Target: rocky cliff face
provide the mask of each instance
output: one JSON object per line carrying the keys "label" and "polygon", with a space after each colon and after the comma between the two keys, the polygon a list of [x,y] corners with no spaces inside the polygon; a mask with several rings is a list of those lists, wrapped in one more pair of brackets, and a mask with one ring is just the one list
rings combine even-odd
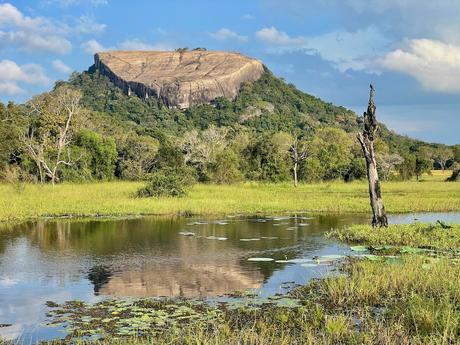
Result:
{"label": "rocky cliff face", "polygon": [[105,75],[128,94],[135,93],[141,98],[156,97],[162,100],[169,107],[185,108],[210,102],[220,96],[233,100],[237,95],[243,82],[252,82],[258,80],[265,71],[260,61],[246,57],[238,53],[211,51],[162,52],[146,51],[112,51],[95,54],[95,66]]}

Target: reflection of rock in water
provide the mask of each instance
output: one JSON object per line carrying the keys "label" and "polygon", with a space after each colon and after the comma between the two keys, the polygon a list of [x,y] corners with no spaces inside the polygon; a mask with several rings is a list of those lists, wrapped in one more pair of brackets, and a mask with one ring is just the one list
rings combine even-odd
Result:
{"label": "reflection of rock in water", "polygon": [[251,272],[243,272],[237,263],[227,264],[220,264],[201,263],[199,264],[190,264],[179,266],[168,266],[156,265],[142,268],[141,270],[124,271],[111,278],[108,283],[101,287],[100,293],[115,296],[126,296],[147,297],[160,296],[203,297],[216,296],[235,291],[240,291],[252,288],[259,288],[263,281],[263,275],[259,272],[255,270]]}
{"label": "reflection of rock in water", "polygon": [[96,265],[89,270],[87,277],[93,284],[94,286],[94,293],[99,294],[100,289],[104,284],[108,283],[113,274],[109,267],[102,265]]}

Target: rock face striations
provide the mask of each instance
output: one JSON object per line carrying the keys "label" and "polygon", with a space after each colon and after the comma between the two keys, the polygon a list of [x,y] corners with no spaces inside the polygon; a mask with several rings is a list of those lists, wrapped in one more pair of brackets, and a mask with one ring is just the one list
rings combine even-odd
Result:
{"label": "rock face striations", "polygon": [[211,51],[198,51],[173,52],[147,51],[114,51],[95,54],[95,66],[103,74],[109,77],[114,83],[128,94],[135,93],[141,98],[156,97],[160,99],[169,107],[176,107],[182,109],[210,102],[216,98],[222,96],[232,100],[237,96],[243,82],[252,82],[258,80],[264,72],[263,64],[258,60],[246,57],[238,53]]}

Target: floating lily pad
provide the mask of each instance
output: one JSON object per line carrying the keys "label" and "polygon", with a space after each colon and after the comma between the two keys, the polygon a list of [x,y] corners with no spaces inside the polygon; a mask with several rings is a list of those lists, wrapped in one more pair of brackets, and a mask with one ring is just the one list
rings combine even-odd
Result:
{"label": "floating lily pad", "polygon": [[184,236],[193,236],[197,235],[193,232],[192,232],[182,231],[184,232],[180,232],[177,234]]}
{"label": "floating lily pad", "polygon": [[288,260],[288,262],[293,263],[310,263],[315,262],[311,259],[299,258],[301,259],[294,259]]}
{"label": "floating lily pad", "polygon": [[355,246],[351,246],[350,248],[352,251],[361,252],[367,251],[369,249],[365,246],[359,245]]}
{"label": "floating lily pad", "polygon": [[223,237],[209,236],[204,238],[211,240],[215,240],[224,241],[228,239],[229,238]]}
{"label": "floating lily pad", "polygon": [[249,258],[248,261],[261,262],[267,262],[274,261],[274,259],[273,258],[261,257],[255,257],[253,258]]}
{"label": "floating lily pad", "polygon": [[320,260],[337,260],[345,258],[347,256],[336,254],[333,254],[329,255],[324,255],[320,257]]}

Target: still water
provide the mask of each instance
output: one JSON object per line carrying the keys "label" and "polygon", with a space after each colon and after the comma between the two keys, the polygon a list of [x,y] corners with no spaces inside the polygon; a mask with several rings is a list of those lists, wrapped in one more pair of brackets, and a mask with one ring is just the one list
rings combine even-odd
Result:
{"label": "still water", "polygon": [[[153,217],[113,220],[64,220],[35,222],[0,231],[0,338],[12,339],[19,336],[27,341],[63,336],[55,330],[43,326],[46,316],[46,301],[63,302],[69,300],[96,302],[104,298],[154,297],[213,298],[237,291],[252,289],[263,296],[286,292],[294,284],[302,284],[313,278],[320,278],[332,270],[334,266],[322,266],[307,268],[299,264],[287,263],[248,261],[248,258],[263,257],[284,260],[320,257],[333,254],[349,255],[349,246],[325,238],[323,233],[329,229],[369,221],[365,215],[334,215],[294,214],[289,216],[251,217],[236,216],[214,219],[175,217]],[[393,216],[391,220],[395,223],[411,221],[415,218],[425,221],[440,219],[448,221],[460,221],[460,213],[450,214],[428,214]]]}

